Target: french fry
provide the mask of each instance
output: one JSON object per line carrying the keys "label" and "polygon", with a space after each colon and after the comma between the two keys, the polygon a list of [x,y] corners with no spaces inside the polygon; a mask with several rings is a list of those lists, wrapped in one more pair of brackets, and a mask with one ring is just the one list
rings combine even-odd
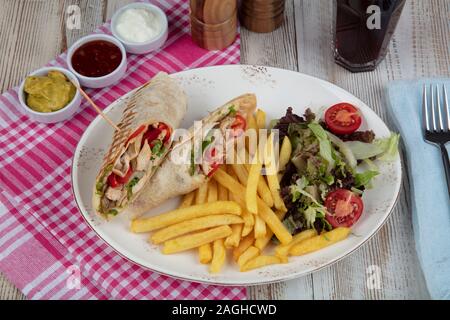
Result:
{"label": "french fry", "polygon": [[187,250],[198,247],[204,244],[210,243],[216,240],[227,237],[233,232],[229,226],[220,226],[204,231],[179,237],[179,238],[172,239],[165,242],[162,251],[163,254],[171,254]]}
{"label": "french fry", "polygon": [[218,191],[217,182],[214,180],[210,180],[208,183],[208,189],[207,198],[207,202],[214,202],[218,200]]}
{"label": "french fry", "polygon": [[185,208],[191,206],[194,201],[195,196],[195,192],[193,191],[189,193],[184,195],[183,199],[180,204],[178,208]]}
{"label": "french fry", "polygon": [[[256,239],[254,244],[261,252],[267,246],[271,239],[273,235],[273,231],[269,229],[268,229],[265,236],[262,238]],[[275,213],[281,222],[283,220],[286,213],[285,211],[281,211],[279,210]]]}
{"label": "french fry", "polygon": [[[273,199],[270,190],[265,182],[264,177],[260,176],[259,177],[257,185],[257,189],[258,193],[262,199],[269,207],[273,207]],[[246,165],[232,164],[232,167],[239,180],[242,185],[247,185],[248,181],[248,173],[247,168],[250,168],[250,164],[248,167]]]}
{"label": "french fry", "polygon": [[290,140],[288,136],[285,136],[283,140],[280,152],[278,172],[284,170],[287,164],[290,160],[291,155],[292,151],[292,146]]}
{"label": "french fry", "polygon": [[287,210],[282,199],[280,195],[280,187],[278,179],[277,174],[273,174],[275,175],[267,175],[267,179],[269,187],[271,191],[272,196],[274,200],[274,205],[276,209],[280,210],[287,211]]}
{"label": "french fry", "polygon": [[202,264],[207,264],[212,261],[213,254],[211,246],[211,243],[205,243],[207,244],[202,244],[202,245],[198,247],[199,258],[199,262]]}
{"label": "french fry", "polygon": [[256,112],[256,119],[257,127],[260,129],[265,129],[266,127],[266,114],[263,110],[259,109]]}
{"label": "french fry", "polygon": [[[239,239],[238,237],[233,235],[232,239],[231,239],[227,242],[226,240],[226,246],[228,247],[232,246],[235,247],[239,244],[240,240],[240,238],[245,236],[249,234],[253,229],[254,223],[255,222],[253,214],[249,212],[244,208],[243,207],[242,215],[241,215],[244,222],[244,224],[240,230],[241,230],[239,234]],[[236,197],[233,193],[229,193],[229,197],[231,200],[236,201]],[[233,179],[238,180],[238,179],[234,173],[233,171],[230,175]],[[237,228],[236,226],[235,229]]]}
{"label": "french fry", "polygon": [[228,214],[241,215],[242,211],[241,206],[237,203],[233,201],[216,201],[216,202],[197,205],[171,211],[155,216],[147,218],[136,219],[131,222],[131,231],[136,233],[152,231],[158,229],[163,228],[176,223],[191,219],[210,215],[223,214]]}
{"label": "french fry", "polygon": [[223,225],[237,224],[241,224],[245,221],[239,216],[230,214],[224,214],[222,215],[216,215],[206,216],[198,218],[187,220],[167,227],[159,230],[151,235],[150,240],[155,244],[159,244],[173,238],[192,232]]}
{"label": "french fry", "polygon": [[248,150],[244,149],[243,152],[244,152],[243,157],[244,155],[244,160],[243,162],[241,157],[239,158],[244,164],[247,170],[247,173],[250,169],[250,165],[251,165],[252,158],[249,153]]}
{"label": "french fry", "polygon": [[207,198],[208,187],[208,183],[204,183],[197,189],[196,194],[195,200],[195,204],[202,204],[206,202]]}
{"label": "french fry", "polygon": [[279,219],[281,221],[283,220],[286,214],[286,211],[278,210],[275,213],[276,215]]}
{"label": "french fry", "polygon": [[241,267],[247,263],[250,260],[256,257],[260,254],[260,250],[257,248],[253,246],[251,246],[245,250],[240,256],[237,261],[237,264]]}
{"label": "french fry", "polygon": [[275,249],[275,255],[280,257],[284,256],[288,256],[290,249],[295,245],[307,239],[317,236],[317,231],[314,229],[309,229],[301,232],[293,236],[293,240],[289,244],[285,245],[279,244]]}
{"label": "french fry", "polygon": [[273,133],[269,137],[266,145],[266,149],[264,162],[266,166],[266,176],[268,183],[269,188],[271,192],[274,202],[275,208],[279,210],[283,210],[287,211],[283,201],[280,194],[280,187],[277,175],[277,171],[275,167],[273,152]]}
{"label": "french fry", "polygon": [[220,272],[221,269],[225,262],[226,258],[226,250],[224,244],[224,240],[222,239],[218,239],[213,242],[213,255],[210,267],[210,272],[212,273],[216,273]]}
{"label": "french fry", "polygon": [[258,193],[261,198],[266,203],[269,208],[273,207],[274,203],[274,201],[272,195],[268,186],[263,176],[259,176],[258,184],[257,189],[258,187]]}
{"label": "french fry", "polygon": [[[258,129],[257,125],[256,120],[253,114],[252,115],[251,113],[247,115],[247,131],[254,132],[255,134],[256,139],[255,142],[257,141],[258,135]],[[251,145],[253,145],[253,139],[249,138],[252,137],[251,134],[247,133],[249,134],[245,137],[245,143],[247,150],[251,151],[253,154],[254,150],[251,149]]]}
{"label": "french fry", "polygon": [[231,164],[231,166],[235,175],[236,175],[239,181],[242,185],[247,185],[248,175],[247,171],[244,165],[238,164]]}
{"label": "french fry", "polygon": [[226,238],[224,243],[226,248],[237,247],[239,244],[241,237],[243,228],[243,224],[235,224],[231,226],[232,233]]}
{"label": "french fry", "polygon": [[[201,245],[198,249],[199,251],[199,259],[200,263],[205,264],[211,262],[213,255],[213,253],[212,248],[210,243],[209,243]],[[217,183],[213,180],[211,180],[207,182],[207,202],[210,203],[216,201],[218,197],[217,192]],[[201,190],[197,193],[200,194]],[[199,196],[200,197],[204,195]]]}
{"label": "french fry", "polygon": [[[257,159],[255,164],[251,165],[248,177],[246,190],[245,191],[245,201],[247,210],[255,214],[258,212],[257,207],[257,186],[259,178],[261,174],[262,162]],[[257,158],[257,153],[255,155]]]}
{"label": "french fry", "polygon": [[292,247],[289,252],[292,255],[298,256],[313,252],[336,243],[346,238],[350,234],[351,228],[339,227],[335,229],[321,234],[305,240],[293,246]]}
{"label": "french fry", "polygon": [[219,184],[217,184],[218,186],[218,200],[221,201],[227,201],[228,199],[228,190],[223,186]]}
{"label": "french fry", "polygon": [[266,229],[266,225],[263,219],[257,215],[255,216],[255,220],[254,231],[255,239],[257,239],[265,237],[267,231]]}
{"label": "french fry", "polygon": [[[266,183],[264,177],[260,175],[259,177],[257,189],[258,193],[261,198],[268,206],[270,208],[274,206],[272,195],[269,188]],[[249,172],[251,165],[252,164],[248,163],[247,162],[245,166],[247,170],[247,172]],[[250,157],[250,156],[246,150],[245,151],[245,156],[247,160],[248,158],[250,163]],[[247,186],[247,183],[243,184]],[[248,175],[247,173],[247,177],[248,179]]]}
{"label": "french fry", "polygon": [[252,231],[255,224],[255,216],[251,213],[244,209],[243,210],[242,214],[242,218],[244,221],[244,226],[242,230],[242,236],[244,236],[248,235]]}
{"label": "french fry", "polygon": [[[292,236],[272,210],[268,207],[264,201],[257,197],[258,209],[258,215],[265,221],[267,225],[274,233],[281,243],[286,244],[292,240]],[[229,191],[233,193],[236,200],[241,206],[245,206],[245,200],[244,196],[246,188],[243,186],[224,171],[219,168],[214,175],[214,179],[219,183],[226,187]]]}
{"label": "french fry", "polygon": [[237,261],[240,255],[251,246],[252,246],[255,240],[254,234],[252,233],[248,234],[248,235],[241,239],[239,246],[233,249],[233,260],[236,261]]}
{"label": "french fry", "polygon": [[273,234],[273,231],[271,230],[267,230],[266,235],[263,237],[255,240],[254,246],[261,250],[262,251],[268,244],[272,238]]}
{"label": "french fry", "polygon": [[240,269],[241,272],[245,272],[251,270],[262,267],[275,264],[286,263],[288,259],[278,257],[276,256],[270,256],[260,255],[250,260],[243,265]]}
{"label": "french fry", "polygon": [[256,131],[258,130],[258,128],[257,123],[254,115],[252,114],[248,114],[247,117],[247,131],[248,129],[252,129]]}
{"label": "french fry", "polygon": [[[201,244],[198,248],[199,259],[199,263],[206,264],[210,262],[212,258],[212,249],[210,243],[207,243],[202,245]],[[196,204],[202,204],[206,202],[207,202],[208,192],[208,188],[209,182],[206,182],[198,188],[196,192],[196,196],[195,201]]]}

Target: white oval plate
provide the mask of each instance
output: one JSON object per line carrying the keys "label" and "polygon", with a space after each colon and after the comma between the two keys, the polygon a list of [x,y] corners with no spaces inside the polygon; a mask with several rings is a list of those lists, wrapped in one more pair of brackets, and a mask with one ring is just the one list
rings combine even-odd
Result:
{"label": "white oval plate", "polygon": [[[302,276],[334,263],[352,252],[373,236],[386,220],[395,205],[400,187],[402,172],[400,159],[391,163],[380,163],[380,175],[376,177],[373,188],[365,192],[363,197],[365,208],[360,220],[353,226],[351,235],[346,240],[314,253],[299,257],[291,257],[288,264],[274,265],[244,273],[239,272],[237,265],[228,257],[228,262],[220,274],[211,275],[208,271],[208,266],[198,263],[198,253],[194,251],[171,255],[163,255],[158,246],[147,243],[148,234],[134,234],[129,231],[129,222],[121,215],[109,222],[104,221],[93,213],[91,206],[91,190],[105,151],[110,143],[113,132],[109,125],[98,116],[85,131],[76,149],[73,162],[72,175],[73,190],[79,210],[87,222],[99,236],[120,254],[138,265],[172,277],[223,285],[251,285],[281,281]],[[188,128],[193,122],[227,101],[246,92],[256,93],[259,107],[266,111],[268,120],[281,117],[290,105],[296,113],[301,115],[307,107],[311,107],[313,111],[317,111],[322,107],[345,101],[354,104],[361,110],[364,119],[362,129],[371,128],[378,137],[389,136],[389,130],[383,122],[368,106],[351,94],[328,82],[303,74],[286,70],[259,66],[230,65],[202,68],[180,72],[172,75],[177,79],[188,95],[188,112],[181,126]],[[172,199],[151,211],[146,215],[154,215],[175,208],[180,200]],[[117,101],[104,110],[114,121],[118,121],[122,111]],[[128,94],[118,100],[127,98]]]}

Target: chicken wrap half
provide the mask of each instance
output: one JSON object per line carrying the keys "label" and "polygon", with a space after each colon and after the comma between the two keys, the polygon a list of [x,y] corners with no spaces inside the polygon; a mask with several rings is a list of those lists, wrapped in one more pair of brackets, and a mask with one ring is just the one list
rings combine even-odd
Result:
{"label": "chicken wrap half", "polygon": [[120,122],[118,126],[120,130],[115,132],[109,151],[105,155],[103,163],[95,182],[93,193],[93,207],[95,211],[106,219],[116,215],[129,205],[138,195],[159,166],[168,152],[172,143],[172,133],[179,125],[186,112],[187,104],[186,95],[176,81],[163,72],[160,72],[147,83],[135,91],[124,103],[126,104]]}
{"label": "chicken wrap half", "polygon": [[[170,156],[167,157],[149,183],[145,185],[142,191],[127,209],[131,217],[137,217],[160,204],[170,198],[191,192],[207,181],[207,180],[227,158],[227,151],[232,149],[234,143],[238,137],[242,136],[247,126],[247,115],[254,112],[256,105],[256,96],[252,94],[245,94],[230,101],[213,112],[189,129],[186,135],[181,137],[173,144]],[[200,126],[202,131],[199,135]]]}

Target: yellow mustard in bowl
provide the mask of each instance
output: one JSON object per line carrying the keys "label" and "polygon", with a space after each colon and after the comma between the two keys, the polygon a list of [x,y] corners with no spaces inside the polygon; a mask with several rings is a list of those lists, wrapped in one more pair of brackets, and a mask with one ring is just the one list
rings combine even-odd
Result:
{"label": "yellow mustard in bowl", "polygon": [[46,76],[28,76],[25,81],[24,90],[26,97],[26,104],[31,109],[38,112],[53,112],[62,109],[70,103],[74,97],[76,92],[76,88],[61,71],[49,71]]}

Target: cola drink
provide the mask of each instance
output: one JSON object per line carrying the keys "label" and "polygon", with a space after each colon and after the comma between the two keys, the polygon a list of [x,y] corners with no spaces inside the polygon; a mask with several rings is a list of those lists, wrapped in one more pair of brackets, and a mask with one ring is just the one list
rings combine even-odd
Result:
{"label": "cola drink", "polygon": [[336,0],[334,51],[335,62],[353,72],[372,71],[383,60],[386,55],[390,40],[394,32],[406,0]]}

